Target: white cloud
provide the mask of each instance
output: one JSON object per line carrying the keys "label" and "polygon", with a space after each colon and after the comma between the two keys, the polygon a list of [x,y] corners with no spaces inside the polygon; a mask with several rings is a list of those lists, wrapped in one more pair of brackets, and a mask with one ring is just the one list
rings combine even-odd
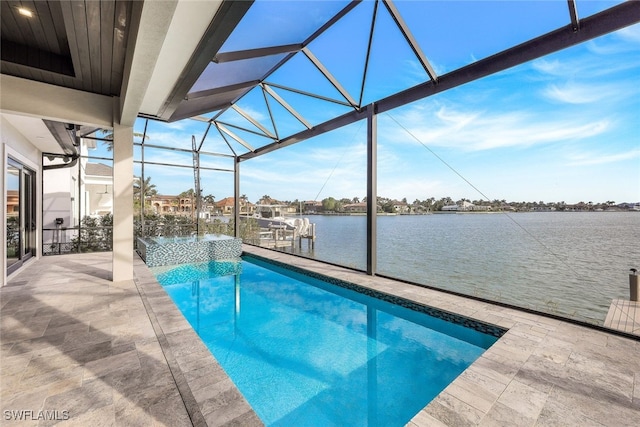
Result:
{"label": "white cloud", "polygon": [[[155,145],[170,147],[189,149],[189,151],[192,147],[191,134],[186,133],[182,132],[148,132],[149,138],[145,143]],[[199,141],[198,136],[196,136],[197,140]]]}
{"label": "white cloud", "polygon": [[169,129],[180,131],[185,130],[186,127],[189,122],[186,120],[179,120],[181,121],[177,121],[168,123],[164,123],[163,126]]}
{"label": "white cloud", "polygon": [[616,34],[625,41],[635,43],[637,49],[640,45],[640,24],[636,24],[625,28],[621,30],[619,30]]}
{"label": "white cloud", "polygon": [[403,131],[392,130],[388,128],[379,133],[390,136],[395,142],[416,143],[415,139],[428,146],[448,147],[466,151],[477,151],[508,147],[529,146],[563,141],[578,138],[582,139],[601,134],[610,128],[612,123],[607,119],[592,120],[587,117],[556,117],[540,116],[530,112],[513,112],[469,111],[448,107],[442,107],[430,114],[426,111],[414,110],[398,115],[392,115],[412,136]]}
{"label": "white cloud", "polygon": [[[603,44],[602,47],[589,46],[590,54],[576,54],[572,56],[535,59],[531,64],[532,71],[538,71],[528,77],[534,80],[553,78],[554,81],[570,79],[579,79],[583,81],[592,81],[597,83],[611,76],[616,76],[620,73],[628,72],[632,72],[637,69],[638,65],[637,61],[629,60],[629,53],[631,50],[627,48],[623,51],[609,44]],[[638,50],[636,47],[634,55],[637,55]],[[624,59],[618,59],[617,56],[624,57]],[[607,57],[606,54],[611,54],[611,57]],[[610,50],[610,52],[603,52],[606,50]],[[618,51],[613,52],[614,49]]]}
{"label": "white cloud", "polygon": [[544,96],[552,100],[564,103],[577,104],[586,104],[596,102],[605,99],[610,99],[620,96],[620,88],[615,85],[603,85],[583,84],[572,82],[568,82],[562,85],[552,84],[546,87],[542,92]]}
{"label": "white cloud", "polygon": [[152,162],[173,164],[182,165],[187,165],[185,166],[193,165],[193,159],[191,153],[180,152],[171,150],[160,149],[150,148],[146,148],[145,151],[145,162],[151,163]]}
{"label": "white cloud", "polygon": [[607,36],[589,41],[586,45],[590,52],[600,55],[613,55],[633,51],[637,51],[640,46],[640,23],[632,26],[624,28]]}
{"label": "white cloud", "polygon": [[570,156],[568,166],[587,166],[605,164],[613,163],[630,160],[637,158],[640,159],[640,149],[636,149],[625,152],[608,154],[595,152],[587,153],[581,153],[576,155]]}
{"label": "white cloud", "polygon": [[550,59],[544,58],[533,61],[532,68],[538,72],[552,76],[560,76],[567,75],[568,68],[565,63],[557,59]]}
{"label": "white cloud", "polygon": [[336,147],[307,147],[304,152],[294,149],[286,153],[274,153],[253,159],[241,165],[242,192],[247,194],[250,200],[256,200],[265,194],[280,200],[312,200],[317,197],[319,201],[326,197],[362,197],[366,191],[364,187],[366,182],[366,145],[354,143],[353,145]]}

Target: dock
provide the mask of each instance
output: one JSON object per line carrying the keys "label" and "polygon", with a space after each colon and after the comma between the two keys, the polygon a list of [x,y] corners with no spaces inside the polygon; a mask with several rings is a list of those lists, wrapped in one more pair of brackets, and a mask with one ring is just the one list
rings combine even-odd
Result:
{"label": "dock", "polygon": [[309,231],[306,235],[300,235],[294,230],[288,229],[283,226],[271,226],[267,228],[261,228],[259,235],[259,246],[273,249],[286,248],[297,248],[302,249],[303,245],[303,241],[307,241],[307,250],[314,250],[316,236],[315,231],[315,224],[311,223]]}
{"label": "dock", "polygon": [[621,331],[640,336],[640,302],[621,299],[614,299],[611,304],[608,313],[604,322],[605,327]]}

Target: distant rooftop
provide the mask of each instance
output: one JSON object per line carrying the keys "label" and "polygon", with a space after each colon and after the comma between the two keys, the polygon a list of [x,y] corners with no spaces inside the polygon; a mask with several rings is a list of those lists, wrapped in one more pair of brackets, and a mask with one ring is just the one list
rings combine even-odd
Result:
{"label": "distant rooftop", "polygon": [[113,173],[112,174],[113,169],[109,166],[104,164],[98,163],[87,163],[85,167],[85,174],[92,176],[106,176],[111,177]]}

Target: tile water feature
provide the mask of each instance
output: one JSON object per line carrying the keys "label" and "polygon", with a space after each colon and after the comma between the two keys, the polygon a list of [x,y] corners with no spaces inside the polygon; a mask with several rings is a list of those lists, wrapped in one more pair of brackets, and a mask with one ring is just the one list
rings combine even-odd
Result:
{"label": "tile water feature", "polygon": [[214,260],[221,260],[238,258],[242,252],[242,243],[241,239],[219,234],[208,234],[203,236],[155,237],[137,238],[137,250],[140,256],[149,267],[189,263],[206,262]]}

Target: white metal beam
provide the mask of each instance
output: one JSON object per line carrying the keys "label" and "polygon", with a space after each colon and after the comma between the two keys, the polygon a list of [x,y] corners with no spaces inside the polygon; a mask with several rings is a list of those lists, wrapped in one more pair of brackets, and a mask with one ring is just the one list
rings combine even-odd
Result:
{"label": "white metal beam", "polygon": [[250,151],[252,152],[256,150],[252,147],[252,146],[237,135],[227,128],[227,127],[220,123],[216,122],[215,124],[218,129],[223,132],[227,135],[235,140]]}
{"label": "white metal beam", "polygon": [[310,130],[313,126],[308,122],[292,107],[281,97],[272,89],[268,86],[264,84],[261,84],[264,90],[292,115],[306,127]]}
{"label": "white metal beam", "polygon": [[264,133],[264,135],[272,139],[275,139],[275,135],[256,120],[252,117],[246,112],[236,105],[235,104],[230,107]]}

